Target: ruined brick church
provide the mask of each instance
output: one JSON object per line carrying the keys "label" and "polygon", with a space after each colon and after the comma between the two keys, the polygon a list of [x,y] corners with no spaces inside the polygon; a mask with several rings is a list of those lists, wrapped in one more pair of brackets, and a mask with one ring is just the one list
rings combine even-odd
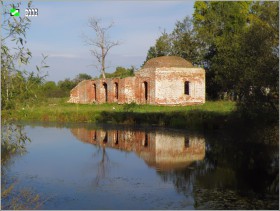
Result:
{"label": "ruined brick church", "polygon": [[98,104],[107,103],[117,103],[121,104],[134,102],[138,104],[169,105],[184,105],[201,104],[205,103],[205,70],[202,68],[195,67],[188,61],[182,58],[174,56],[163,56],[148,60],[143,67],[143,68],[135,72],[135,76],[123,78],[112,78],[89,80],[85,80],[80,83],[70,91],[70,100],[67,102],[74,103],[89,104],[94,103]]}

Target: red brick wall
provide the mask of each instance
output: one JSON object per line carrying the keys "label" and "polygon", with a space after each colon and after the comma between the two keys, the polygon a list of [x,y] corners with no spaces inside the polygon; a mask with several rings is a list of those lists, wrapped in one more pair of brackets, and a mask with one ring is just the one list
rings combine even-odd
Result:
{"label": "red brick wall", "polygon": [[185,134],[175,134],[164,131],[148,132],[142,131],[108,130],[88,130],[84,128],[73,128],[71,131],[73,135],[83,142],[105,147],[113,148],[128,151],[133,151],[146,161],[149,165],[162,168],[172,167],[173,168],[180,165],[189,165],[191,162],[204,159],[205,155],[205,142],[204,138],[201,138],[189,136],[187,147],[185,141]]}
{"label": "red brick wall", "polygon": [[[135,73],[135,77],[129,77],[121,79],[118,78],[110,79],[86,80],[79,83],[70,93],[70,100],[67,102],[74,103],[113,103],[113,102],[121,104],[134,102],[140,104],[180,105],[197,104],[205,103],[205,70],[201,68],[145,68]],[[184,81],[190,81],[190,94],[186,95],[184,92]],[[95,97],[94,83],[96,87],[96,95]]]}

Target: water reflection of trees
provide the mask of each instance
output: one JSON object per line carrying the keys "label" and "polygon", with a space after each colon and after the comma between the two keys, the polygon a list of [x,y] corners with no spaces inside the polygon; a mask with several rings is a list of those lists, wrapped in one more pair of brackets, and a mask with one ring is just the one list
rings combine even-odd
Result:
{"label": "water reflection of trees", "polygon": [[[108,147],[128,151],[133,151],[146,162],[148,166],[155,168],[158,174],[164,182],[173,183],[177,191],[186,195],[194,194],[195,204],[196,208],[228,209],[229,208],[234,209],[237,207],[241,209],[256,209],[259,202],[260,208],[275,208],[279,203],[275,196],[278,195],[279,175],[278,170],[279,158],[278,148],[265,145],[257,141],[247,141],[253,139],[250,137],[241,136],[211,135],[207,135],[207,143],[205,144],[204,138],[200,137],[183,134],[178,134],[166,131],[154,131],[150,132],[130,130],[88,130],[80,128],[70,130],[82,141],[94,144],[100,147]],[[101,163],[107,165],[102,159]],[[103,141],[106,136],[106,142]],[[211,204],[208,199],[212,200]]]}
{"label": "water reflection of trees", "polygon": [[106,176],[110,169],[110,160],[105,147],[100,147],[98,150],[98,155],[100,151],[102,153],[101,158],[101,159],[98,164],[97,170],[97,174],[95,178],[94,183],[95,186],[99,185],[100,180],[101,180],[106,177]]}
{"label": "water reflection of trees", "polygon": [[3,167],[7,167],[13,156],[19,153],[23,153],[26,151],[25,148],[25,143],[30,140],[27,136],[24,131],[24,127],[20,124],[16,124],[3,120],[1,126],[1,163],[2,163],[1,167],[3,171]]}
{"label": "water reflection of trees", "polygon": [[207,143],[205,159],[192,164],[193,169],[188,168],[166,172],[158,172],[161,177],[164,181],[173,183],[178,192],[182,192],[186,195],[194,194],[196,204],[196,208],[201,209],[277,209],[279,206],[279,200],[278,196],[279,188],[279,154],[278,147],[269,146],[264,144],[260,141],[250,140],[251,136],[244,136],[237,139],[234,136],[228,137],[224,136],[211,136],[207,137]]}
{"label": "water reflection of trees", "polygon": [[16,183],[14,179],[10,178],[7,174],[8,169],[13,162],[13,158],[18,155],[21,155],[26,152],[26,148],[25,144],[30,141],[24,130],[24,126],[20,124],[16,124],[2,119],[1,130],[1,209],[6,210],[12,210],[21,209],[27,210],[34,209],[39,209],[43,203],[38,194],[34,193],[33,189],[21,187],[20,189],[16,188]]}

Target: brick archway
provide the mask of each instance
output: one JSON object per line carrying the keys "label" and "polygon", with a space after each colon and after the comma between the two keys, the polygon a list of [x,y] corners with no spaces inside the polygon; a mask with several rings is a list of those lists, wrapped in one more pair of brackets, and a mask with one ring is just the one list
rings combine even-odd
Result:
{"label": "brick archway", "polygon": [[142,101],[143,103],[147,103],[149,99],[149,93],[148,82],[146,81],[145,80],[142,84]]}
{"label": "brick archway", "polygon": [[115,100],[118,100],[119,96],[118,84],[116,81],[114,84],[114,96]]}
{"label": "brick archway", "polygon": [[107,83],[104,82],[103,84],[104,92],[105,95],[104,96],[105,102],[108,102],[108,90]]}

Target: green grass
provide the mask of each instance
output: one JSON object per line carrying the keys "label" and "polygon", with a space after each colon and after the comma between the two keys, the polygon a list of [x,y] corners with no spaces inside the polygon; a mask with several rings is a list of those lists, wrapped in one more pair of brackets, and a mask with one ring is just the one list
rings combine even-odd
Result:
{"label": "green grass", "polygon": [[2,111],[2,118],[7,119],[19,120],[36,121],[59,122],[84,122],[105,123],[128,124],[136,124],[153,125],[173,127],[183,128],[188,127],[199,127],[211,124],[226,118],[231,112],[235,111],[236,107],[235,103],[230,101],[209,101],[202,105],[184,106],[164,106],[146,105],[126,104],[122,105],[114,104],[102,104],[98,105],[92,104],[73,104],[67,103],[67,98],[62,99],[49,99],[43,102],[21,106],[14,110],[6,110]]}

